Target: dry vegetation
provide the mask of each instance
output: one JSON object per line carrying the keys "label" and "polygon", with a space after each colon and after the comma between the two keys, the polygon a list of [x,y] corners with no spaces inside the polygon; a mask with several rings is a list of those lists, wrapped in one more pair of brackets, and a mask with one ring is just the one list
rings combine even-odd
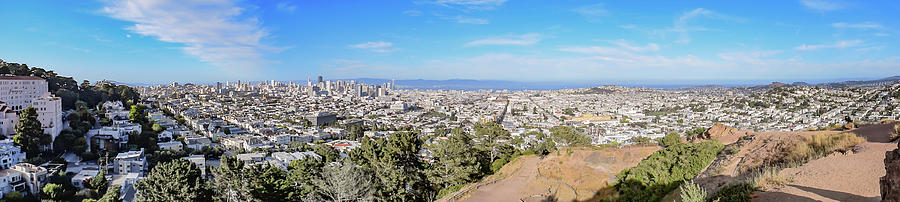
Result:
{"label": "dry vegetation", "polygon": [[[824,157],[835,152],[848,152],[856,145],[865,142],[866,139],[850,132],[828,131],[816,131],[814,132],[767,132],[757,133],[743,137],[735,143],[728,145],[709,168],[696,178],[697,183],[702,186],[716,198],[722,197],[731,199],[744,198],[748,200],[749,193],[759,190],[765,190],[790,184],[792,180],[789,176],[778,175],[783,168],[796,167],[810,161]],[[732,192],[741,196],[731,196]],[[730,193],[717,193],[726,190]]]}

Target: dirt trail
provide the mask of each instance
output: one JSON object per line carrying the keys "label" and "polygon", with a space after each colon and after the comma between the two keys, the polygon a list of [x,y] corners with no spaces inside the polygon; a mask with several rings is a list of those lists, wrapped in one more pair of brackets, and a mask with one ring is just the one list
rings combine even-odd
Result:
{"label": "dirt trail", "polygon": [[522,192],[530,181],[533,181],[538,175],[537,164],[540,160],[539,158],[533,156],[523,157],[521,167],[517,172],[513,173],[508,177],[496,183],[484,186],[472,192],[469,197],[461,201],[470,201],[474,202],[491,201],[503,202],[508,201],[521,201],[521,197],[524,193]]}
{"label": "dirt trail", "polygon": [[851,131],[859,136],[867,138],[867,142],[859,144],[854,152],[846,154],[836,153],[823,158],[811,161],[799,167],[781,170],[780,175],[792,177],[793,181],[786,186],[754,194],[753,201],[880,201],[879,178],[885,175],[884,161],[885,153],[898,147],[896,143],[888,142],[891,123],[866,127]]}

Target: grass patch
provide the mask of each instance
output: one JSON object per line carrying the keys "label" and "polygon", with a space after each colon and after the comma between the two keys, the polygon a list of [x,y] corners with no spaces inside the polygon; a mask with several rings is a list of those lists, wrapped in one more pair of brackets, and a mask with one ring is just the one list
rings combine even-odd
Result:
{"label": "grass patch", "polygon": [[812,159],[816,159],[835,152],[844,152],[849,150],[853,146],[866,141],[865,138],[859,137],[851,133],[841,133],[837,134],[818,134],[804,137],[801,141],[795,141],[789,142],[787,147],[783,150],[784,154],[784,158],[772,163],[789,164],[798,163],[803,163]]}
{"label": "grass patch", "polygon": [[764,190],[776,187],[785,186],[793,180],[788,177],[782,176],[779,173],[780,169],[774,167],[770,167],[761,170],[756,173],[750,180],[750,184],[751,184],[760,189]]}

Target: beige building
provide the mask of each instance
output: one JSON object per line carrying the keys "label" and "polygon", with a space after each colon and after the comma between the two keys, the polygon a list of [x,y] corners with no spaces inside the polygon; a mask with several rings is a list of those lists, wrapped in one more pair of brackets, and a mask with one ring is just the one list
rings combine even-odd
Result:
{"label": "beige building", "polygon": [[[0,75],[0,102],[4,102],[10,110],[20,112],[28,107],[34,107],[38,113],[38,119],[40,120],[44,133],[52,135],[53,139],[64,129],[62,118],[61,98],[53,96],[48,90],[48,83],[43,79],[39,77],[27,76]],[[5,127],[11,118],[17,120],[19,117],[0,117],[0,127]],[[14,133],[0,129],[7,136]]]}

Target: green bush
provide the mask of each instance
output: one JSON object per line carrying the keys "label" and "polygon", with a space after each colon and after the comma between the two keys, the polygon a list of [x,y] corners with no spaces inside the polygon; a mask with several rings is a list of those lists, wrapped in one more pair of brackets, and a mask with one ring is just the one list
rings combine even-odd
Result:
{"label": "green bush", "polygon": [[715,194],[711,198],[710,196],[710,201],[727,202],[751,202],[752,192],[758,191],[758,188],[748,183],[740,183],[727,186],[721,189]]}
{"label": "green bush", "polygon": [[504,165],[508,163],[508,160],[506,159],[498,159],[493,162],[492,163],[490,168],[492,172],[493,173],[497,173]]}
{"label": "green bush", "polygon": [[636,166],[632,168],[624,170],[617,175],[619,182],[614,186],[619,194],[619,201],[659,201],[667,194],[678,187],[682,182],[691,179],[702,171],[716,156],[724,147],[722,143],[715,140],[698,143],[688,143],[676,144],[655,152]]}
{"label": "green bush", "polygon": [[704,202],[707,195],[707,192],[700,187],[691,181],[686,181],[680,188],[681,190],[680,195],[683,202]]}

